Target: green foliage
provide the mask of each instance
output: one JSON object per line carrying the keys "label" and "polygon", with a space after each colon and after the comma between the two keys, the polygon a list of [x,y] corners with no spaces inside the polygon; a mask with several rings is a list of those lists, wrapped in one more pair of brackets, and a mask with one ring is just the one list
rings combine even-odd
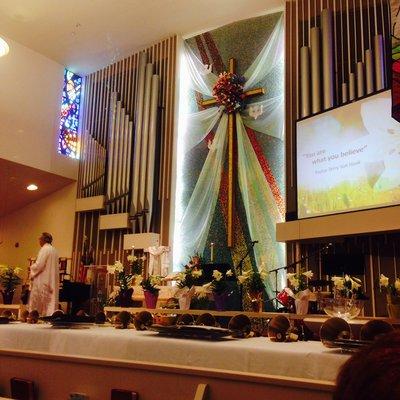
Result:
{"label": "green foliage", "polygon": [[13,290],[22,283],[22,280],[18,274],[21,270],[19,267],[15,268],[7,266],[3,266],[1,267],[0,268],[0,285],[5,291],[9,291]]}
{"label": "green foliage", "polygon": [[265,285],[259,272],[253,272],[253,273],[249,275],[249,279],[246,283],[246,287],[248,291],[253,292],[261,292],[265,290]]}
{"label": "green foliage", "polygon": [[142,280],[143,281],[139,284],[142,286],[143,290],[145,290],[151,293],[155,294],[159,292],[159,288],[156,287],[157,283],[158,285],[160,281],[159,277],[150,276],[146,278]]}

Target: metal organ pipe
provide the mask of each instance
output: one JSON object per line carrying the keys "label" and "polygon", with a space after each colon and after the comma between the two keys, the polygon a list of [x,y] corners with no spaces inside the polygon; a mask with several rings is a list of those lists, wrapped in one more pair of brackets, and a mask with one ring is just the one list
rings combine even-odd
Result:
{"label": "metal organ pipe", "polygon": [[[140,187],[139,191],[140,195],[139,200],[139,206],[142,217],[144,217],[144,214],[148,211],[145,206],[146,188],[146,181],[147,167],[149,152],[148,150],[149,134],[150,102],[151,92],[151,82],[153,74],[153,64],[148,63],[146,67],[145,83],[144,108],[143,114],[142,141],[142,151],[141,153],[142,159],[140,167]],[[142,229],[144,225],[144,221],[142,219]]]}
{"label": "metal organ pipe", "polygon": [[321,111],[321,76],[320,69],[321,71],[320,58],[320,27],[312,27],[310,33],[311,62],[311,81],[312,103],[312,112],[313,114],[317,113]]}
{"label": "metal organ pipe", "polygon": [[145,76],[146,62],[147,58],[145,53],[141,52],[139,58],[138,94],[137,94],[135,130],[135,140],[133,165],[132,169],[133,173],[132,189],[131,190],[132,196],[130,213],[131,217],[137,217],[138,213],[140,212],[138,204],[139,190],[140,172],[141,154],[142,132],[143,110]]}
{"label": "metal organ pipe", "polygon": [[151,93],[150,114],[149,137],[149,142],[148,146],[149,152],[148,156],[147,173],[147,181],[146,188],[147,186],[145,206],[147,208],[148,212],[146,219],[146,231],[149,232],[150,230],[153,207],[154,185],[155,157],[157,133],[158,98],[159,98],[159,75],[153,75],[151,82]]}
{"label": "metal organ pipe", "polygon": [[310,70],[309,51],[309,47],[305,46],[300,48],[300,60],[301,68],[300,66],[301,76],[301,118],[307,117],[310,113]]}
{"label": "metal organ pipe", "polygon": [[321,13],[322,41],[322,50],[323,72],[323,107],[325,110],[330,108],[334,106],[334,73],[333,50],[333,43],[332,20],[332,12],[327,9],[323,9]]}
{"label": "metal organ pipe", "polygon": [[375,74],[375,78],[376,90],[380,90],[384,89],[384,50],[383,39],[382,35],[379,34],[374,36],[374,44]]}

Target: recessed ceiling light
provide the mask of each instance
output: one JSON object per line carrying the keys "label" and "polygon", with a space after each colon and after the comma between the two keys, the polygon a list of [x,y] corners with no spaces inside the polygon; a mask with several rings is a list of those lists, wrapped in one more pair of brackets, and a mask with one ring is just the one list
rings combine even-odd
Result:
{"label": "recessed ceiling light", "polygon": [[7,55],[9,51],[9,46],[5,40],[0,37],[0,57]]}
{"label": "recessed ceiling light", "polygon": [[34,184],[31,184],[27,186],[27,190],[32,191],[34,191],[38,189],[38,186]]}

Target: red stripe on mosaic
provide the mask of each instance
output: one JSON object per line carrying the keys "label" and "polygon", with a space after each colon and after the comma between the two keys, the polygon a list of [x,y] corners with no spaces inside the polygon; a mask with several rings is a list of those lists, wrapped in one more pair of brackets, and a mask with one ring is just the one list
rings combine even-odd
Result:
{"label": "red stripe on mosaic", "polygon": [[202,62],[205,64],[210,64],[210,61],[206,50],[201,39],[201,35],[199,35],[195,37],[196,44],[198,48]]}
{"label": "red stripe on mosaic", "polygon": [[256,138],[255,131],[247,127],[246,126],[246,130],[250,141],[263,171],[265,177],[271,189],[273,195],[277,204],[279,210],[282,216],[286,215],[285,214],[285,204],[280,191],[279,187],[270,167],[268,162],[259,143]]}
{"label": "red stripe on mosaic", "polygon": [[210,53],[212,60],[213,64],[213,68],[216,73],[219,74],[225,71],[225,67],[221,57],[214,41],[210,33],[211,32],[207,32],[202,35],[204,39]]}

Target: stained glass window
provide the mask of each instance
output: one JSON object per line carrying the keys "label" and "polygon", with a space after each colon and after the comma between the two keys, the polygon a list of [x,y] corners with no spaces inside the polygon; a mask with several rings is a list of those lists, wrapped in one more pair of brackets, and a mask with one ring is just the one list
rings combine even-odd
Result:
{"label": "stained glass window", "polygon": [[79,158],[79,142],[78,137],[79,117],[81,96],[82,84],[82,78],[68,70],[64,70],[64,83],[61,110],[60,128],[58,146],[58,153],[74,158]]}

